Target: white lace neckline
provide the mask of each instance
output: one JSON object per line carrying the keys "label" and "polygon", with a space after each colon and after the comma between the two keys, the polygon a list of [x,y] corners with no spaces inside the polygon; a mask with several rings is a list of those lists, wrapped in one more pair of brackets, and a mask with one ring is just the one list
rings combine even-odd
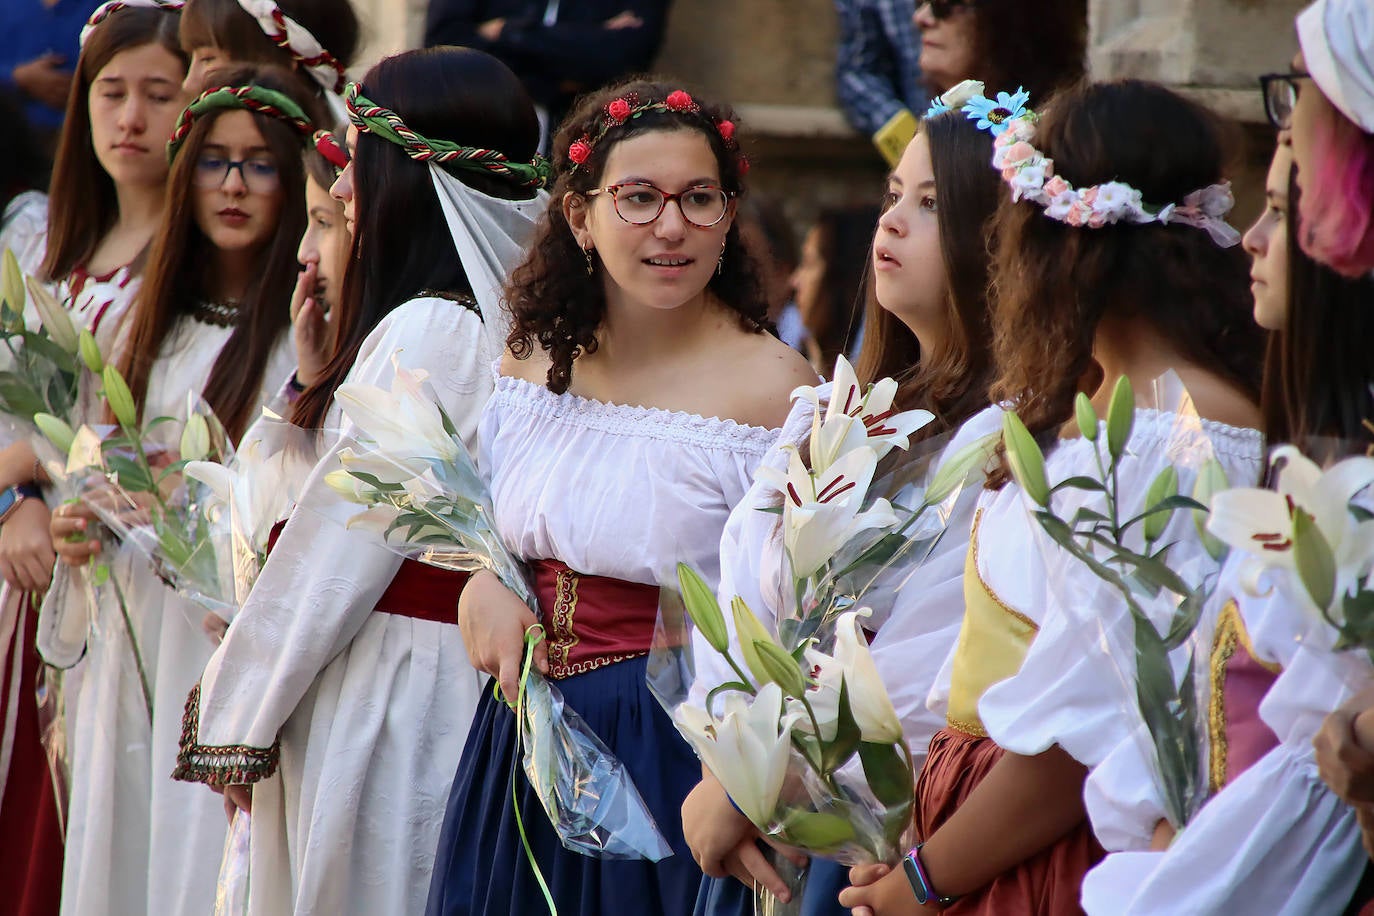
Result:
{"label": "white lace neckline", "polygon": [[782,431],[715,417],[707,417],[685,411],[609,402],[567,392],[556,394],[543,385],[514,376],[497,375],[495,397],[508,405],[548,419],[554,419],[616,435],[674,439],[689,444],[763,454],[776,440]]}

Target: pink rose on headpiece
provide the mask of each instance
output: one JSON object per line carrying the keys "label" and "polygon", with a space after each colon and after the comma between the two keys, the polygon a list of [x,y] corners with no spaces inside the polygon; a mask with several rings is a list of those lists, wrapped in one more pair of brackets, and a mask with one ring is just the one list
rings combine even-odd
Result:
{"label": "pink rose on headpiece", "polygon": [[670,109],[674,111],[689,111],[695,104],[692,98],[687,92],[680,90],[675,90],[666,97],[664,104]]}
{"label": "pink rose on headpiece", "polygon": [[1053,176],[1045,183],[1044,188],[1045,192],[1052,198],[1056,197],[1070,189],[1069,185],[1065,180],[1058,176]]}
{"label": "pink rose on headpiece", "polygon": [[618,124],[624,121],[631,114],[632,108],[631,104],[624,98],[617,98],[610,103],[607,107],[607,115]]}
{"label": "pink rose on headpiece", "polygon": [[592,150],[589,140],[585,137],[572,143],[569,148],[568,153],[568,157],[574,164],[579,165],[585,163]]}
{"label": "pink rose on headpiece", "polygon": [[734,123],[729,120],[722,120],[715,125],[723,139],[728,141],[733,138],[736,128]]}
{"label": "pink rose on headpiece", "polygon": [[746,156],[740,155],[738,161],[738,165],[739,173],[741,177],[747,174],[751,166],[750,160]]}

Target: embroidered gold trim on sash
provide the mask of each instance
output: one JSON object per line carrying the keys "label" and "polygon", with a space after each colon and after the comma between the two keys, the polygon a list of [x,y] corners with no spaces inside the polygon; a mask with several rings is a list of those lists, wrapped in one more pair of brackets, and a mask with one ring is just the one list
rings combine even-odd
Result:
{"label": "embroidered gold trim on sash", "polygon": [[1278,675],[1282,666],[1259,659],[1241,616],[1236,600],[1232,598],[1225,603],[1218,618],[1209,663],[1210,692],[1208,710],[1209,753],[1208,757],[1209,787],[1213,793],[1225,786],[1229,754],[1225,697],[1225,683],[1226,669],[1238,646],[1267,671]]}

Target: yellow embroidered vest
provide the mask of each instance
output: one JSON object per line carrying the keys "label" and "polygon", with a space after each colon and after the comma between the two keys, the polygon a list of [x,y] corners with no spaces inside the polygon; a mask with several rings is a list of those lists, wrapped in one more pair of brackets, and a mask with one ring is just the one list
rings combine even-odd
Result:
{"label": "yellow embroidered vest", "polygon": [[1031,619],[1011,608],[996,595],[982,578],[977,566],[979,525],[982,514],[981,508],[974,519],[964,573],[965,611],[953,660],[947,722],[950,727],[978,737],[987,737],[978,713],[978,701],[988,688],[1018,672],[1039,627]]}

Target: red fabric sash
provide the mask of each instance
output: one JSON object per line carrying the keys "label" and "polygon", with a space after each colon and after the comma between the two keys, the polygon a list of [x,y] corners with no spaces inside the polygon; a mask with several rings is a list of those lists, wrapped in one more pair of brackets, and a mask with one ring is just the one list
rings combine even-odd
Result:
{"label": "red fabric sash", "polygon": [[546,634],[551,678],[564,678],[648,653],[656,624],[659,600],[659,586],[577,573],[557,560],[531,560],[535,589]]}
{"label": "red fabric sash", "polygon": [[[465,572],[456,572],[405,559],[375,606],[373,611],[456,626],[458,597],[470,575]],[[269,555],[286,523],[284,519],[274,526],[269,537],[267,550]]]}

